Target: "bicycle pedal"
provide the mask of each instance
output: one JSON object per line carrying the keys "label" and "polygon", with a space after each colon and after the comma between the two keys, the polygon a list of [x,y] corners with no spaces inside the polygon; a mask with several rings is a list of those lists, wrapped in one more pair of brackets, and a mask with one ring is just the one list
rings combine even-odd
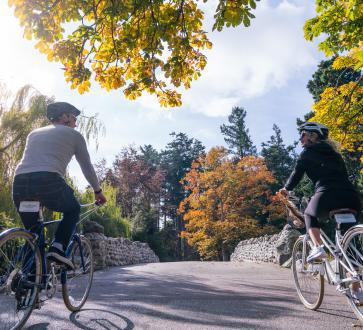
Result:
{"label": "bicycle pedal", "polygon": [[34,309],[38,309],[40,310],[43,305],[44,307],[45,301],[46,300],[40,300],[36,302],[34,306]]}
{"label": "bicycle pedal", "polygon": [[336,288],[336,291],[342,294],[347,294],[347,293],[349,290],[349,288],[345,288],[340,285],[339,284]]}

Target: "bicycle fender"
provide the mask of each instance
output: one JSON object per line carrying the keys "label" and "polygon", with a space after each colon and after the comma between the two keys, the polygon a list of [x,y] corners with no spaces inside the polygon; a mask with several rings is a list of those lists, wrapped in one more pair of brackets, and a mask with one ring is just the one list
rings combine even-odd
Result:
{"label": "bicycle fender", "polygon": [[35,239],[37,236],[37,235],[25,229],[21,228],[10,228],[0,233],[0,239],[1,239],[7,235],[11,233],[20,232],[21,232],[25,233],[29,235],[31,239]]}

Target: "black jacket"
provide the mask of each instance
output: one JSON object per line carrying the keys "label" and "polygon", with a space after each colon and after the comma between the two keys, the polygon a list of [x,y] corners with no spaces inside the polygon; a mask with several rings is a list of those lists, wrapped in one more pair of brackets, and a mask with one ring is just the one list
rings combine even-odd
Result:
{"label": "black jacket", "polygon": [[285,185],[286,190],[293,190],[303,176],[305,172],[315,185],[315,192],[319,192],[334,189],[354,189],[353,185],[350,183],[344,161],[340,153],[335,151],[328,143],[322,141],[309,146],[305,147],[298,159],[294,169]]}

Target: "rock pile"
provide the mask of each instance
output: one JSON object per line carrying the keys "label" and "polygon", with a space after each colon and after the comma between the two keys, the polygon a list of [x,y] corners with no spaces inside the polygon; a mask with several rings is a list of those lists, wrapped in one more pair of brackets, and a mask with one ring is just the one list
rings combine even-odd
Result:
{"label": "rock pile", "polygon": [[272,235],[268,235],[243,241],[238,244],[231,256],[231,261],[243,261],[245,260],[257,262],[269,262],[288,266],[291,257],[293,245],[300,234],[300,232],[294,229],[288,224],[283,229],[279,234]]}
{"label": "rock pile", "polygon": [[133,242],[125,238],[110,238],[101,233],[86,233],[85,236],[90,240],[92,247],[94,257],[95,267],[96,269],[100,269],[111,266],[117,266],[133,264],[159,262],[159,259],[156,255],[150,248],[147,243]]}

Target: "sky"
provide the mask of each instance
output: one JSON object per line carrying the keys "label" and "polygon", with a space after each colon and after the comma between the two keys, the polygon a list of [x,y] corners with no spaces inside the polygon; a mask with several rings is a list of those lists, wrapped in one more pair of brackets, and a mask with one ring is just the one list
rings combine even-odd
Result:
{"label": "sky", "polygon": [[[219,126],[227,122],[233,106],[243,107],[247,112],[246,123],[254,143],[260,150],[261,143],[267,141],[273,133],[272,128],[274,122],[280,127],[285,143],[289,144],[297,139],[296,118],[310,111],[313,100],[306,88],[307,83],[317,68],[318,63],[325,57],[317,49],[317,43],[307,42],[303,36],[303,23],[315,14],[313,1],[299,0],[265,0],[257,3],[256,18],[252,22],[250,27],[226,28],[221,32],[212,32],[213,16],[217,2],[213,0],[202,5],[206,18],[204,28],[213,44],[213,49],[204,52],[209,60],[201,78],[193,82],[190,89],[183,92],[183,105],[179,108],[160,108],[155,96],[145,95],[135,101],[129,101],[125,99],[121,90],[108,92],[93,84],[90,92],[82,95],[71,89],[64,79],[60,63],[50,62],[34,48],[34,41],[23,39],[23,31],[6,1],[0,1],[0,82],[5,83],[10,90],[14,92],[23,85],[30,84],[46,95],[55,97],[56,101],[65,101],[73,104],[88,115],[98,114],[106,129],[106,136],[100,136],[98,150],[92,142],[89,147],[92,160],[96,162],[105,157],[109,166],[123,147],[130,145],[138,146],[148,144],[161,151],[171,140],[170,132],[182,132],[201,141],[208,151],[212,146],[225,145]],[[76,161],[72,160],[68,170],[81,189],[87,185]]]}

